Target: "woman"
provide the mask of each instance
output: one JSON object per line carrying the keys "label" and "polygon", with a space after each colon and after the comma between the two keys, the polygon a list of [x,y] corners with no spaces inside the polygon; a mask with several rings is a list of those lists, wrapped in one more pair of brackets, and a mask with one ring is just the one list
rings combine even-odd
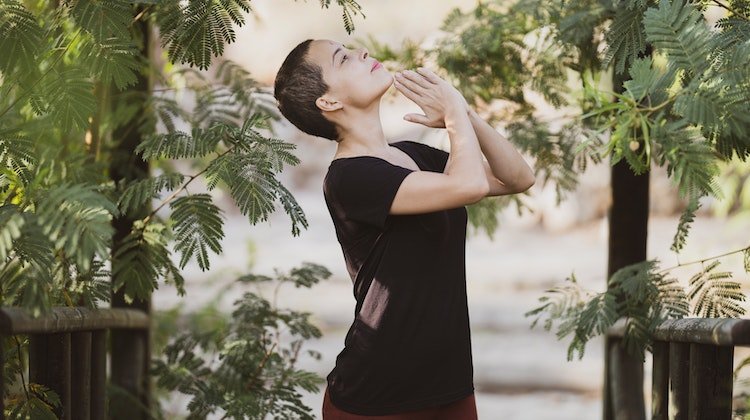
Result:
{"label": "woman", "polygon": [[[354,318],[334,367],[328,376],[322,411],[324,420],[365,419],[430,419],[471,420],[477,418],[474,396],[473,372],[465,278],[466,206],[486,196],[519,193],[534,185],[534,173],[511,144],[471,110],[459,91],[427,68],[390,74],[364,49],[353,50],[331,40],[305,40],[289,53],[276,76],[274,93],[283,116],[304,132],[336,141],[337,147],[324,181],[323,191],[353,284],[356,303]],[[404,119],[427,126],[447,129],[450,140],[450,153],[413,141],[388,142],[384,135],[379,113],[380,98],[392,85],[421,108],[425,114],[407,114]]]}

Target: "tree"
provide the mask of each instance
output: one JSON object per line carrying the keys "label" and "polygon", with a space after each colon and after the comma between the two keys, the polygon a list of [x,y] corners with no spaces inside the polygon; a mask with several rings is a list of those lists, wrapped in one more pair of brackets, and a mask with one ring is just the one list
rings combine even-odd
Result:
{"label": "tree", "polygon": [[[192,259],[204,270],[210,269],[210,254],[221,252],[223,216],[209,194],[188,192],[192,182],[203,177],[211,190],[218,187],[228,191],[250,223],[263,222],[279,204],[289,216],[293,235],[307,226],[307,219],[291,193],[276,178],[285,165],[298,164],[292,145],[263,133],[269,119],[278,118],[267,91],[233,62],[223,61],[215,67],[215,81],[192,69],[208,70],[214,58],[222,55],[224,44],[235,41],[234,25],[242,25],[251,9],[250,0],[166,2],[110,0],[30,1],[0,0],[0,161],[0,304],[25,307],[37,317],[57,305],[97,307],[102,301],[117,306],[136,306],[148,312],[151,292],[161,281],[172,283],[181,297],[185,292],[180,270]],[[149,406],[148,354],[140,375],[142,382],[128,389],[119,375],[136,368],[117,363],[121,333],[113,333],[113,382]],[[32,417],[53,411],[55,393],[44,391],[23,393],[9,409]],[[187,112],[170,94],[182,83],[199,97],[193,111]],[[113,396],[113,413],[126,418],[141,417],[138,404]],[[192,175],[171,169],[169,159],[200,159],[205,167]],[[352,16],[362,12],[355,0],[337,0],[347,31],[353,31]],[[22,360],[24,344],[15,336],[2,344]],[[3,373],[14,381],[21,372],[21,363],[7,363]],[[168,56],[163,66],[153,47],[157,40]],[[179,264],[173,262],[172,247],[179,253]],[[165,193],[165,197],[152,209],[151,202]],[[167,206],[172,210],[166,217],[158,212]],[[320,0],[321,7],[329,8],[331,0]],[[23,384],[23,392],[35,387]]]}
{"label": "tree", "polygon": [[[457,9],[446,17],[442,29],[448,33],[432,48],[421,50],[417,41],[406,41],[398,50],[366,40],[381,57],[395,59],[409,67],[432,61],[444,69],[472,104],[485,110],[493,122],[501,118],[492,106],[497,99],[513,102],[513,113],[505,118],[510,139],[520,149],[534,156],[544,184],[554,179],[559,201],[576,186],[578,173],[585,171],[588,161],[598,162],[608,157],[612,166],[613,207],[611,211],[607,292],[593,293],[581,289],[572,273],[565,285],[553,289],[541,298],[541,306],[527,313],[562,338],[571,337],[568,357],[582,356],[586,344],[593,336],[604,334],[616,319],[627,316],[626,352],[618,350],[625,364],[605,367],[605,372],[630,373],[629,413],[618,413],[624,418],[643,418],[642,359],[650,345],[650,333],[663,319],[683,317],[691,312],[700,316],[738,316],[745,312],[739,303],[746,298],[729,273],[716,270],[721,256],[744,252],[745,270],[750,272],[750,246],[696,262],[683,263],[678,266],[713,260],[692,277],[686,291],[668,273],[675,267],[659,268],[659,261],[646,258],[645,245],[648,216],[648,174],[652,164],[664,166],[686,203],[671,248],[677,254],[683,247],[702,197],[722,198],[716,178],[720,164],[735,156],[744,162],[750,154],[750,48],[750,4],[746,0],[689,2],[664,0],[576,1],[480,2],[475,9],[464,13]],[[527,101],[523,89],[535,90],[554,106],[577,107],[578,113],[559,125],[533,118],[534,106]],[[475,224],[492,231],[497,227],[496,211],[514,201],[521,212],[522,197],[499,198],[471,206]],[[728,14],[710,31],[703,14],[707,6],[722,7]],[[571,69],[581,89],[570,93],[563,82]],[[612,407],[606,406],[604,418],[612,417]]]}

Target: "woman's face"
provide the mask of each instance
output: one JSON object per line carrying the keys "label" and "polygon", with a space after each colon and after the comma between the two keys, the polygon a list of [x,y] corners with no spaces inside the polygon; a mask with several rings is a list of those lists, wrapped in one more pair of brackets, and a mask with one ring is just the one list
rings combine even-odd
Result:
{"label": "woman's face", "polygon": [[393,83],[393,77],[379,62],[370,56],[365,48],[355,50],[347,48],[340,43],[328,40],[313,40],[311,44],[306,59],[321,66],[323,78],[329,86],[328,92],[317,100],[316,104],[324,111],[334,111],[341,108],[352,107],[362,109],[369,107],[374,101],[379,101],[381,97]]}

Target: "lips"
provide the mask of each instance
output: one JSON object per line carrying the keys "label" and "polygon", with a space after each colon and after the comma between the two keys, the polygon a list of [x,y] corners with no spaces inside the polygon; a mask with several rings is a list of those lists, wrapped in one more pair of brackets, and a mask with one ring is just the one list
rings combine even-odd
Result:
{"label": "lips", "polygon": [[376,60],[375,60],[371,69],[371,72],[377,69],[382,67],[382,64]]}

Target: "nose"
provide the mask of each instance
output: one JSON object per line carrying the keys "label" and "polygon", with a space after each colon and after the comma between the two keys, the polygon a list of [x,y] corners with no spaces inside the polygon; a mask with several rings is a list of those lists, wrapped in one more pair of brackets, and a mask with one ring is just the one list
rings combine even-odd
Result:
{"label": "nose", "polygon": [[368,52],[366,48],[362,48],[361,56],[364,61],[368,56]]}

